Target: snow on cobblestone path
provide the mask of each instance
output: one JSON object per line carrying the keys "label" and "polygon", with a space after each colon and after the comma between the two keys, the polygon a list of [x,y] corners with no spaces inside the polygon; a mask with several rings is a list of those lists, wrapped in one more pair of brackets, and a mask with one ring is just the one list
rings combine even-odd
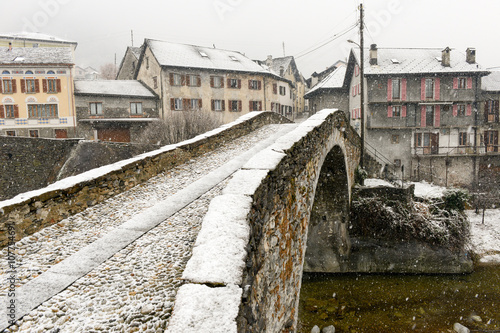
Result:
{"label": "snow on cobblestone path", "polygon": [[[223,188],[219,185],[118,253],[65,290],[34,310],[12,329],[16,330],[34,332],[60,328],[61,332],[122,331],[162,331],[168,320],[184,266],[191,254],[191,248],[211,198]],[[21,285],[26,283],[129,219],[139,212],[174,194],[270,136],[276,133],[280,125],[269,125],[251,134],[233,141],[218,149],[162,174],[130,190],[58,223],[18,242],[16,247],[20,266],[18,273]],[[1,283],[0,297],[5,295],[5,285]],[[2,254],[2,265],[6,265],[5,260]]]}

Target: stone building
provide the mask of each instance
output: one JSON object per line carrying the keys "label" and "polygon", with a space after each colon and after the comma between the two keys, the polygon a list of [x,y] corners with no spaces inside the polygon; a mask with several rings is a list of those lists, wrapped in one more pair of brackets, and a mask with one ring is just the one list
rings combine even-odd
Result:
{"label": "stone building", "polygon": [[135,79],[142,81],[160,97],[160,114],[163,119],[175,112],[191,110],[195,111],[212,112],[219,114],[224,123],[228,123],[251,111],[270,110],[278,112],[285,108],[293,108],[293,99],[290,92],[292,88],[292,82],[275,74],[238,52],[198,46],[173,43],[158,40],[146,39],[139,59]]}
{"label": "stone building", "polygon": [[151,122],[159,120],[159,101],[157,95],[139,81],[131,80],[98,80],[96,81],[75,81],[76,112],[78,120],[78,132],[79,136],[89,140],[95,140],[119,142],[134,142],[141,133]]}
{"label": "stone building", "polygon": [[15,48],[27,48],[50,47],[66,47],[72,49],[73,55],[77,46],[77,42],[67,40],[54,36],[36,32],[37,33],[29,32],[20,32],[16,33],[0,33],[0,47],[9,47],[9,45]]}
{"label": "stone building", "polygon": [[142,49],[141,47],[127,47],[127,49],[119,67],[116,79],[119,80],[133,80],[137,69],[140,56]]}
{"label": "stone building", "polygon": [[73,78],[72,73],[74,65],[73,49],[69,47],[11,47],[0,47],[0,71],[1,75],[0,90],[0,135],[57,138],[75,137],[76,122],[73,89]]}

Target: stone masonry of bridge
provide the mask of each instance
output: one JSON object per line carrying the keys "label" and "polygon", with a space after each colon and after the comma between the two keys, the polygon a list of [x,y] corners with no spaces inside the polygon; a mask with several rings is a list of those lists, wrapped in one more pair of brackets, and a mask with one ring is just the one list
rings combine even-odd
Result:
{"label": "stone masonry of bridge", "polygon": [[[341,179],[340,183],[325,181],[331,186],[325,190],[347,196],[342,202],[348,205],[355,172],[359,159],[359,137],[348,125],[342,112],[334,110],[323,110],[304,122],[294,131],[278,139],[276,143],[255,156],[234,175],[220,196],[213,199],[183,276],[187,283],[180,288],[168,331],[173,333],[188,332],[295,332],[297,323],[298,305],[304,261],[307,260],[308,228],[317,196],[318,182],[329,177]],[[330,226],[329,234],[334,233],[335,225],[344,224],[345,220]],[[335,177],[336,169],[343,170],[343,177]],[[323,243],[324,249],[331,248],[333,244]],[[320,201],[328,196],[320,195]],[[331,204],[320,203],[324,207]]]}

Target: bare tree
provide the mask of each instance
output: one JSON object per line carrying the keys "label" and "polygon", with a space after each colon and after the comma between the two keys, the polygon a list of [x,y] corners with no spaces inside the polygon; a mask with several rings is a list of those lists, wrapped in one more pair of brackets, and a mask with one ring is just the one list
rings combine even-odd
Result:
{"label": "bare tree", "polygon": [[108,80],[112,80],[116,79],[117,71],[117,69],[115,65],[111,63],[107,63],[109,64],[102,65],[100,68],[100,77],[103,79]]}

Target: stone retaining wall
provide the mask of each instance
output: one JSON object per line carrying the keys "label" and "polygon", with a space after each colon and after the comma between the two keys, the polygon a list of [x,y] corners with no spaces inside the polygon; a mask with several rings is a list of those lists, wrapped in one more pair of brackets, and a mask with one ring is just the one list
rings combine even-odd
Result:
{"label": "stone retaining wall", "polygon": [[21,194],[11,199],[0,202],[0,249],[7,245],[8,239],[7,226],[15,225],[15,237],[16,241],[45,227],[56,223],[87,208],[146,181],[152,177],[164,171],[184,163],[192,158],[213,150],[226,142],[247,134],[266,124],[290,122],[274,112],[252,112],[231,123],[187,141],[174,145],[169,146],[126,160],[86,172],[76,176],[66,178],[41,189]]}
{"label": "stone retaining wall", "polygon": [[[348,182],[348,194],[354,181],[354,171],[359,160],[359,136],[348,126],[344,113],[336,110],[323,110],[302,123],[297,129],[277,140],[275,144],[257,155],[235,174],[221,196],[214,199],[205,218],[199,235],[183,276],[187,283],[180,288],[169,327],[167,332],[206,332],[213,328],[225,328],[214,332],[292,332],[296,329],[299,297],[306,246],[308,225],[314,200],[317,183],[325,160],[334,147],[343,153]],[[203,304],[198,304],[198,299],[204,299]],[[191,306],[196,303],[196,312]]]}

